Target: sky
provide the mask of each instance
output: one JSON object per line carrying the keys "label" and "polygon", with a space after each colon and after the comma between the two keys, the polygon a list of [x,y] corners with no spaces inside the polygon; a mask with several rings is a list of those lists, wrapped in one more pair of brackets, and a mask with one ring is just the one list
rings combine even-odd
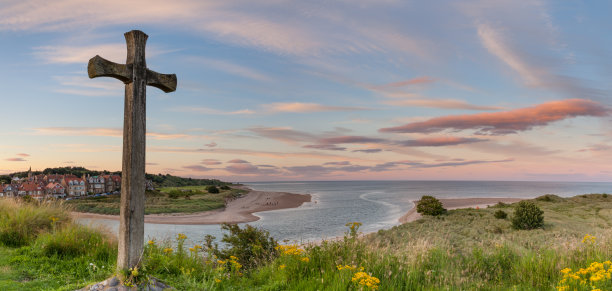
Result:
{"label": "sky", "polygon": [[148,68],[160,73],[176,73],[178,80],[177,92],[165,93],[155,87],[147,87],[147,172],[232,181],[367,180],[491,180],[612,181],[612,21],[609,16],[612,6],[610,1],[406,1],[384,0],[295,1],[272,0],[248,1],[149,0],[145,1],[1,0],[0,5],[0,135],[0,173],[78,165],[95,170],[121,170],[124,83],[112,78],[87,78],[87,60],[97,55],[118,63],[126,63],[125,32],[136,29],[149,34],[146,50]]}

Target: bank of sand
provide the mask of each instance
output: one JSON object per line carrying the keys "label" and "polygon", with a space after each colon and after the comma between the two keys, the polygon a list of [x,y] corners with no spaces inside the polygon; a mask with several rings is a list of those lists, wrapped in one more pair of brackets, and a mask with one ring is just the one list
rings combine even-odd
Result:
{"label": "bank of sand", "polygon": [[[497,204],[498,202],[509,203],[514,203],[525,199],[517,198],[454,198],[452,199],[439,199],[442,203],[445,208],[451,210],[451,209],[468,208],[474,208],[479,207],[483,208],[489,206]],[[420,218],[422,216],[416,212],[416,205],[416,201],[412,201],[415,205],[415,206],[404,215],[398,219],[401,224],[409,222],[414,221]]]}
{"label": "bank of sand", "polygon": [[[249,189],[248,193],[239,198],[229,201],[224,209],[220,209],[196,213],[184,214],[185,213],[173,214],[157,214],[145,215],[145,223],[162,224],[201,225],[209,224],[233,223],[239,223],[252,222],[260,219],[252,213],[264,211],[300,207],[303,203],[311,201],[311,195],[307,194],[296,194],[280,192],[257,191]],[[119,220],[119,216],[77,212],[72,212],[74,218],[91,218]]]}

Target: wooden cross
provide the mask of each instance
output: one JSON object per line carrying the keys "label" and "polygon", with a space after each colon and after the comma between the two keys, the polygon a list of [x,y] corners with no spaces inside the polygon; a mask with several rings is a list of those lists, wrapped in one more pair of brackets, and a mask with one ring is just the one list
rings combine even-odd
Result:
{"label": "wooden cross", "polygon": [[97,55],[88,61],[88,74],[90,78],[103,77],[111,77],[121,80],[125,85],[125,94],[124,117],[122,171],[119,239],[117,269],[122,270],[134,267],[138,264],[142,254],[144,241],[145,164],[146,132],[146,85],[157,87],[167,93],[175,91],[177,83],[176,74],[160,74],[146,68],[145,47],[148,36],[140,30],[133,30],[124,34],[127,45],[127,59],[126,64],[118,64],[107,60]]}

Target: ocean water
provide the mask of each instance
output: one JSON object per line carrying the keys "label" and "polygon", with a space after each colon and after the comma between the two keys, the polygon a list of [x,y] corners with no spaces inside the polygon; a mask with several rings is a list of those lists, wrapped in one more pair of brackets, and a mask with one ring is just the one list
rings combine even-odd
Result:
{"label": "ocean water", "polygon": [[[364,225],[359,229],[364,232],[372,232],[381,229],[388,229],[397,224],[400,217],[414,207],[413,200],[417,200],[423,195],[431,195],[440,198],[508,197],[531,198],[546,194],[554,194],[564,197],[590,193],[612,193],[612,183],[582,182],[528,182],[506,181],[322,181],[318,182],[269,182],[245,183],[254,190],[287,192],[312,195],[312,201],[297,208],[277,210],[255,213],[262,219],[248,224],[266,229],[279,241],[286,240],[300,243],[342,236],[347,229],[345,224],[349,222],[360,222]],[[207,233],[221,239],[222,233],[219,225],[179,225],[145,224],[145,239],[161,239],[174,238],[179,232],[188,235],[190,244],[200,243]],[[80,223],[105,226],[115,233],[118,229],[118,221],[99,219],[82,219]]]}

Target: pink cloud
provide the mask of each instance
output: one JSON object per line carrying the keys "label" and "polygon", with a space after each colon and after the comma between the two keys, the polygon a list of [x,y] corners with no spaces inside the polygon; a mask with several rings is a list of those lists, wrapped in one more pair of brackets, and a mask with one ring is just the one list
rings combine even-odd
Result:
{"label": "pink cloud", "polygon": [[335,137],[322,139],[321,138],[320,143],[325,144],[335,144],[356,143],[378,143],[385,142],[385,140],[383,139],[366,137],[364,136],[341,136],[339,137]]}
{"label": "pink cloud", "polygon": [[18,153],[17,156],[24,157],[28,157],[31,155],[24,153]]}
{"label": "pink cloud", "polygon": [[434,82],[434,79],[426,76],[422,77],[420,77],[412,79],[396,82],[380,85],[371,86],[371,88],[376,89],[394,88],[408,86],[408,85],[412,85],[425,84]]}
{"label": "pink cloud", "polygon": [[213,142],[206,144],[204,145],[207,147],[212,147],[210,148],[215,147],[217,146],[217,143],[213,141]]}
{"label": "pink cloud", "polygon": [[392,100],[384,101],[383,103],[396,106],[410,106],[431,108],[452,109],[477,110],[499,110],[503,107],[495,106],[481,106],[468,103],[462,100],[448,99],[403,99],[401,100]]}
{"label": "pink cloud", "polygon": [[231,173],[236,174],[277,174],[279,173],[277,169],[275,168],[263,167],[261,168],[257,166],[249,164],[244,163],[240,163],[236,164],[231,164],[224,169]]}
{"label": "pink cloud", "polygon": [[445,130],[453,130],[457,131],[469,129],[478,130],[477,134],[504,135],[529,130],[537,126],[544,126],[552,122],[579,116],[604,116],[609,115],[610,110],[598,103],[593,101],[581,99],[568,99],[566,100],[554,101],[545,103],[535,106],[500,112],[490,113],[483,113],[467,115],[456,115],[433,118],[422,122],[416,122],[397,127],[383,128],[378,131],[383,132],[414,133],[426,133],[437,132]]}
{"label": "pink cloud", "polygon": [[201,163],[205,165],[217,165],[222,164],[221,162],[214,159],[205,159],[204,161],[203,159]]}
{"label": "pink cloud", "polygon": [[356,150],[353,150],[353,152],[357,152],[370,153],[377,153],[383,151],[383,149],[360,149]]}
{"label": "pink cloud", "polygon": [[323,164],[326,165],[334,165],[343,166],[350,165],[350,162],[348,161],[342,161],[340,162],[327,162]]}
{"label": "pink cloud", "polygon": [[401,145],[414,147],[441,146],[448,146],[486,141],[485,139],[471,138],[467,138],[447,136],[441,136],[439,137],[432,137],[424,138],[420,139],[410,140],[399,142]]}
{"label": "pink cloud", "polygon": [[200,165],[190,165],[188,166],[183,166],[183,168],[195,171],[201,172],[213,170],[212,168],[208,168]]}
{"label": "pink cloud", "polygon": [[21,158],[9,158],[5,159],[6,161],[17,162],[21,162],[26,161],[25,159]]}
{"label": "pink cloud", "polygon": [[316,112],[339,111],[351,111],[368,110],[365,108],[352,107],[336,106],[331,106],[318,104],[314,103],[309,103],[294,102],[290,103],[274,103],[270,104],[262,105],[267,111],[277,113],[285,112],[292,113],[307,113]]}
{"label": "pink cloud", "polygon": [[248,161],[240,159],[234,159],[229,161],[226,163],[241,164],[251,164]]}
{"label": "pink cloud", "polygon": [[342,151],[346,150],[346,148],[344,147],[339,147],[335,145],[331,144],[316,144],[314,145],[306,145],[302,147],[304,148],[308,148],[325,150]]}

